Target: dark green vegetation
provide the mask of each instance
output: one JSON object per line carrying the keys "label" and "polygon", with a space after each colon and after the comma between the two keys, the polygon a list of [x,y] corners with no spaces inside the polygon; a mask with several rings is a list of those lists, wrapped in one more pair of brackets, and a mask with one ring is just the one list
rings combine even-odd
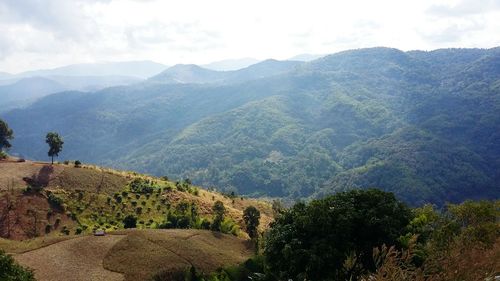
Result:
{"label": "dark green vegetation", "polygon": [[33,274],[31,270],[25,268],[17,264],[11,256],[6,254],[3,250],[0,249],[0,280],[5,281],[34,281],[35,279]]}
{"label": "dark green vegetation", "polygon": [[394,245],[403,233],[411,218],[410,210],[401,203],[396,200],[393,194],[376,190],[358,191],[344,192],[321,200],[313,201],[308,205],[301,203],[297,204],[289,210],[282,213],[272,225],[266,240],[265,255],[270,272],[279,280],[348,280],[350,276],[360,276],[355,267],[349,270],[343,270],[344,261],[349,257],[356,261],[360,268],[373,270],[375,266],[371,255],[374,247],[385,244]]}
{"label": "dark green vegetation", "polygon": [[260,211],[256,208],[253,206],[248,206],[243,212],[243,219],[245,222],[245,228],[250,238],[254,239],[254,238],[258,237],[258,228],[260,221]]}
{"label": "dark green vegetation", "polygon": [[11,143],[10,142],[13,138],[13,131],[4,120],[0,119],[0,153],[2,153],[4,148],[7,149],[9,149],[11,147]]}
{"label": "dark green vegetation", "polygon": [[15,110],[2,115],[16,133],[13,151],[31,158],[44,159],[45,149],[41,140],[45,131],[58,130],[67,142],[63,157],[176,178],[191,178],[195,184],[218,187],[241,194],[280,196],[292,198],[316,197],[347,189],[375,187],[394,192],[398,198],[417,206],[427,202],[443,205],[445,201],[458,202],[468,198],[499,198],[500,192],[500,49],[448,49],[429,52],[406,52],[385,48],[375,48],[343,52],[294,67],[278,75],[239,83],[193,84],[162,84],[161,76],[150,82],[131,86],[110,88],[94,93],[65,92],[46,97],[24,110]]}
{"label": "dark green vegetation", "polygon": [[236,267],[224,268],[210,275],[202,274],[192,268],[186,271],[187,280],[219,280],[232,281],[255,280],[312,280],[319,281],[342,280],[358,280],[399,281],[403,280],[426,281],[487,280],[497,275],[500,264],[500,248],[499,201],[467,201],[459,205],[448,204],[445,210],[437,211],[432,205],[426,205],[420,208],[410,209],[396,199],[393,194],[373,189],[363,191],[342,192],[307,204],[299,203],[290,209],[282,211],[265,236],[265,242],[262,254]]}

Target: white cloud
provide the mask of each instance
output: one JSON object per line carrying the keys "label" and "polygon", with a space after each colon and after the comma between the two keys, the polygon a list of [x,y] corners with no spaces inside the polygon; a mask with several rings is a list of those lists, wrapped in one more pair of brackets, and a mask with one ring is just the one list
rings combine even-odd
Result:
{"label": "white cloud", "polygon": [[496,0],[427,0],[411,1],[389,0],[361,0],[347,1],[313,0],[306,1],[284,0],[265,1],[221,0],[206,1],[202,0],[168,1],[112,0],[1,0],[0,5],[0,71],[16,72],[30,69],[54,67],[66,64],[99,61],[138,60],[149,59],[171,65],[177,63],[197,63],[201,64],[223,59],[245,57],[284,59],[300,53],[330,53],[346,49],[376,46],[388,46],[405,50],[416,49],[431,49],[443,47],[491,47],[500,45],[500,38],[492,35],[500,32],[500,2]]}

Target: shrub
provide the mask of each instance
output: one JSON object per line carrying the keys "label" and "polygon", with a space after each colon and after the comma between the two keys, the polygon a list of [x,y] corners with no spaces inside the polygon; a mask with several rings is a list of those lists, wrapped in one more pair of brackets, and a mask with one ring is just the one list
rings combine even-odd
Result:
{"label": "shrub", "polygon": [[82,233],[83,231],[84,230],[80,227],[77,227],[75,231],[75,234],[78,235]]}
{"label": "shrub", "polygon": [[51,192],[47,192],[47,198],[48,202],[52,208],[62,211],[64,209],[63,204],[63,199],[55,195]]}
{"label": "shrub", "polygon": [[61,229],[61,233],[66,234],[64,235],[69,235],[70,233],[69,228],[68,230],[67,226],[63,226],[62,231]]}
{"label": "shrub", "polygon": [[79,160],[76,160],[74,163],[74,167],[76,168],[80,168],[82,164]]}
{"label": "shrub", "polygon": [[152,193],[153,191],[153,187],[152,183],[148,180],[145,180],[141,178],[135,178],[129,185],[132,192],[137,193]]}
{"label": "shrub", "polygon": [[16,263],[12,256],[8,255],[2,250],[0,248],[0,280],[25,281],[35,281],[34,274],[31,269],[23,267]]}
{"label": "shrub", "polygon": [[200,226],[201,228],[202,229],[209,230],[211,225],[210,221],[209,221],[205,219],[203,219]]}
{"label": "shrub", "polygon": [[136,228],[137,222],[137,218],[135,216],[131,215],[127,215],[123,220],[124,226],[124,228]]}

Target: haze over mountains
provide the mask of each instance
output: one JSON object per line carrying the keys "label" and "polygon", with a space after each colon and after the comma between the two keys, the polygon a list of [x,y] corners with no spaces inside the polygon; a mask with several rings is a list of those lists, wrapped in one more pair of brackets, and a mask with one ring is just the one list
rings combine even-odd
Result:
{"label": "haze over mountains", "polygon": [[12,152],[36,159],[46,159],[45,133],[57,130],[66,140],[60,159],[73,159],[175,178],[190,178],[194,183],[255,196],[278,196],[292,198],[308,198],[351,188],[378,187],[392,192],[409,203],[416,204],[427,202],[442,204],[447,201],[460,201],[466,198],[499,198],[500,189],[500,49],[445,49],[428,52],[417,51],[405,52],[388,48],[370,48],[337,53],[309,62],[267,60],[239,70],[227,71],[214,71],[194,65],[176,65],[143,82],[86,93],[80,92],[63,92],[45,97],[25,108],[2,113],[2,118],[6,120],[15,133]]}

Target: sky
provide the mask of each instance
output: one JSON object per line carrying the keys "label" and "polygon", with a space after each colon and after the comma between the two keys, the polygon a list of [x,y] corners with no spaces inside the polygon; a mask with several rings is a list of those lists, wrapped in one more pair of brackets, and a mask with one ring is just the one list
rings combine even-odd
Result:
{"label": "sky", "polygon": [[156,0],[0,0],[0,71],[12,73],[37,69],[52,68],[70,64],[138,60],[150,60],[169,65],[180,63],[190,63],[203,64],[219,60],[249,57],[260,59],[285,59],[302,53],[327,54],[349,49],[379,46],[393,47],[403,50],[428,50],[453,47],[470,48],[488,48],[500,46],[500,0],[328,0],[324,1],[264,0],[243,1],[239,0],[184,0],[180,1]]}

